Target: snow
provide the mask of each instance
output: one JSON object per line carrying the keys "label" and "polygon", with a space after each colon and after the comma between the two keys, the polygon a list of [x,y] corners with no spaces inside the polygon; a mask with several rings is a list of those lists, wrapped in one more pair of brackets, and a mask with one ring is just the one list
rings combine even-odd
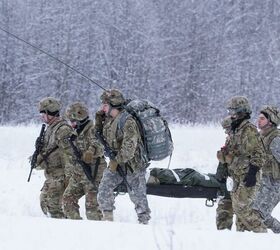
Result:
{"label": "snow", "polygon": [[[116,198],[115,222],[89,221],[85,219],[81,221],[64,220],[47,218],[42,213],[39,206],[39,195],[44,179],[43,172],[34,170],[29,184],[27,180],[30,168],[28,158],[33,153],[35,140],[40,131],[40,126],[31,125],[26,127],[22,126],[14,127],[0,127],[0,250],[44,250],[63,249],[67,250],[110,249],[150,250],[155,249],[190,249],[194,250],[215,249],[256,249],[279,249],[280,237],[270,231],[266,234],[257,234],[249,232],[240,233],[235,231],[235,227],[230,231],[217,231],[215,224],[215,209],[217,205],[213,207],[205,207],[205,199],[184,199],[166,198],[154,196],[148,196],[149,204],[152,211],[150,225],[139,225],[132,204],[127,195],[121,195]],[[213,126],[183,126],[173,125],[171,127],[175,148],[171,163],[171,168],[191,167],[203,173],[214,172],[217,165],[217,161],[215,155],[218,148],[223,145],[225,137],[221,128]],[[167,167],[169,159],[159,162],[153,162],[151,167]],[[273,211],[274,216],[280,219],[280,204]],[[82,215],[84,219],[84,199],[80,201]]]}

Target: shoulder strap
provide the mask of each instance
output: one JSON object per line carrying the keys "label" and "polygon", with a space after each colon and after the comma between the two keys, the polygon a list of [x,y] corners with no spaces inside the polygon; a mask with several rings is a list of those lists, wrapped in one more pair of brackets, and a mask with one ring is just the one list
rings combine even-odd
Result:
{"label": "shoulder strap", "polygon": [[63,121],[57,124],[55,129],[54,132],[54,133],[58,133],[57,132],[61,127],[66,126],[70,128],[71,129],[72,129],[70,125]]}
{"label": "shoulder strap", "polygon": [[123,133],[123,129],[126,121],[129,117],[131,117],[133,116],[126,111],[122,113],[120,117],[118,122],[117,129],[118,130],[122,133]]}

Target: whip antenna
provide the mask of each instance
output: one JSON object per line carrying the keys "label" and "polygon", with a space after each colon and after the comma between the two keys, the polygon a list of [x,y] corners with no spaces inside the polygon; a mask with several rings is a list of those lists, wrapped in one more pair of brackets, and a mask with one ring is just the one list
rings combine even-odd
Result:
{"label": "whip antenna", "polygon": [[10,36],[11,36],[20,41],[28,45],[46,55],[50,57],[56,61],[62,64],[70,69],[75,72],[79,74],[92,83],[96,85],[100,88],[104,90],[106,90],[105,88],[98,83],[93,80],[84,74],[80,71],[76,69],[64,62],[58,58],[57,58],[49,53],[38,47],[28,42],[21,38],[6,30],[1,27],[0,26],[0,30],[1,30],[6,33]]}

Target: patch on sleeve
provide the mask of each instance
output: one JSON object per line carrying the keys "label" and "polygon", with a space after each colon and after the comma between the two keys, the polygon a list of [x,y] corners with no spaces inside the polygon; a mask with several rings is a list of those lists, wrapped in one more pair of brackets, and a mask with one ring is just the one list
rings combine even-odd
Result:
{"label": "patch on sleeve", "polygon": [[70,128],[66,127],[68,126],[63,126],[62,129],[61,127],[57,133],[57,137],[59,141],[60,146],[63,148],[70,147],[69,139],[73,133]]}
{"label": "patch on sleeve", "polygon": [[136,130],[137,132],[136,128],[136,124],[134,120],[132,120],[128,119],[125,125],[124,132],[126,134],[130,136],[133,135],[137,133]]}

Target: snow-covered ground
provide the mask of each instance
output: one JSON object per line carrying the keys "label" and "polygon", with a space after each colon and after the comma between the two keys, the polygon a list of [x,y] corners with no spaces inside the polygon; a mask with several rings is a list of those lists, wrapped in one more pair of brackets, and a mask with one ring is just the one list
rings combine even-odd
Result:
{"label": "snow-covered ground", "polygon": [[[170,249],[180,250],[185,249],[197,250],[212,249],[218,250],[223,249],[231,250],[242,249],[279,249],[280,237],[270,232],[266,234],[257,234],[248,232],[242,233],[235,232],[235,227],[230,231],[217,231],[215,224],[215,212],[216,206],[209,208],[204,205],[205,199],[179,199],[148,196],[149,204],[152,211],[152,218],[149,225],[138,225],[133,206],[127,195],[118,196],[116,200],[115,222],[99,222],[84,220],[80,221],[62,220],[47,218],[40,212],[39,201],[40,189],[44,180],[43,172],[34,170],[30,183],[27,182],[30,166],[27,158],[33,153],[35,140],[41,128],[37,126],[29,126],[27,127],[0,127],[0,250],[48,250],[59,249],[76,250],[127,249],[131,250]],[[225,138],[221,128],[213,126],[171,126],[175,148],[170,168],[179,168],[190,167],[204,173],[215,172],[217,161],[215,156],[217,150],[223,143]],[[159,162],[153,162],[151,167],[167,167],[169,159]],[[273,215],[280,219],[280,204],[274,210]],[[80,203],[83,216],[84,214],[83,198]]]}

